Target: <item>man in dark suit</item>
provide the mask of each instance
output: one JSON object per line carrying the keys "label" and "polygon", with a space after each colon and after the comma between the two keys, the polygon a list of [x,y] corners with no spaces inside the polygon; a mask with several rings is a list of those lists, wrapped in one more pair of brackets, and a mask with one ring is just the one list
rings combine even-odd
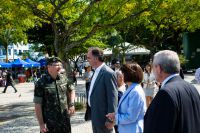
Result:
{"label": "man in dark suit", "polygon": [[17,88],[16,90],[14,83],[15,85],[15,83],[12,77],[12,73],[8,71],[6,77],[6,85],[3,91],[3,93],[7,93],[6,92],[8,86],[12,86],[14,89],[16,94],[17,90]]}
{"label": "man in dark suit", "polygon": [[180,64],[178,56],[176,52],[168,50],[164,50],[159,52],[154,55],[153,66],[153,71],[158,82],[162,82],[161,88],[153,100],[148,109],[144,118],[144,133],[200,133],[200,96],[194,86],[188,83],[182,79],[179,75],[180,68]]}
{"label": "man in dark suit", "polygon": [[118,98],[116,75],[114,71],[103,62],[104,61],[103,56],[103,51],[99,48],[91,48],[90,50],[89,48],[87,55],[87,59],[92,67],[96,70],[95,71],[91,81],[88,98],[88,103],[91,108],[91,117],[92,123],[93,133],[112,133],[113,131],[114,122],[106,118],[107,113],[113,113],[116,111]]}

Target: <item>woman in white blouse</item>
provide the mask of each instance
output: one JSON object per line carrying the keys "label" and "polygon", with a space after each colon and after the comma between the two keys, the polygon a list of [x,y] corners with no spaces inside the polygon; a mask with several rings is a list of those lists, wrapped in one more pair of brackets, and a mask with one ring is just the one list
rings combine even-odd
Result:
{"label": "woman in white blouse", "polygon": [[153,73],[152,72],[152,68],[150,64],[147,64],[144,71],[144,75],[143,86],[144,84],[143,88],[145,93],[146,99],[147,108],[149,106],[153,98],[155,89],[159,88],[157,87],[155,77]]}

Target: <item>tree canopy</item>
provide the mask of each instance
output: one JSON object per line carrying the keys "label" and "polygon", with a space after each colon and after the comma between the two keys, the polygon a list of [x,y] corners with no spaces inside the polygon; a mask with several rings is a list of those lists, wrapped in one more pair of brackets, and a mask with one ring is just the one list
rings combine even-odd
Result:
{"label": "tree canopy", "polygon": [[54,34],[54,47],[57,54],[59,56],[63,59],[65,59],[72,48],[91,43],[101,43],[101,38],[96,38],[95,34],[100,34],[106,30],[109,29],[109,30],[115,26],[138,16],[143,12],[149,10],[149,7],[152,2],[148,0],[88,0],[26,0],[20,1],[22,0],[17,0],[17,3],[24,6],[33,12],[34,15],[37,16],[39,21],[51,24]]}
{"label": "tree canopy", "polygon": [[34,18],[35,17],[31,15],[31,12],[29,16],[23,15],[24,13],[27,14],[28,14],[27,9],[23,7],[19,8],[18,9],[18,4],[14,2],[11,0],[1,0],[0,5],[0,41],[4,47],[6,51],[6,61],[8,60],[7,55],[8,57],[7,49],[8,45],[12,43],[22,42],[20,41],[27,42],[27,36],[25,32],[28,28],[30,28],[34,26],[34,22],[32,21]]}
{"label": "tree canopy", "polygon": [[[45,45],[45,49],[51,48],[53,46],[54,51],[50,54],[55,54],[63,59],[66,59],[70,56],[76,55],[78,53],[86,51],[88,47],[97,45],[103,47],[105,47],[107,43],[106,39],[113,31],[117,30],[123,39],[128,41],[135,45],[144,45],[152,50],[156,50],[165,48],[165,44],[173,43],[174,44],[180,43],[181,33],[185,31],[194,31],[200,27],[199,18],[200,13],[199,8],[200,4],[200,0],[185,0],[184,2],[181,0],[22,0],[1,0],[0,7],[0,18],[4,21],[0,21],[1,42],[15,42],[14,36],[19,40],[15,41],[26,40],[26,36],[25,31],[34,26],[36,31],[39,31],[39,34],[35,36],[34,40]],[[2,39],[5,34],[10,34],[6,39]],[[34,31],[32,35],[37,32]],[[177,48],[181,48],[178,45]]]}

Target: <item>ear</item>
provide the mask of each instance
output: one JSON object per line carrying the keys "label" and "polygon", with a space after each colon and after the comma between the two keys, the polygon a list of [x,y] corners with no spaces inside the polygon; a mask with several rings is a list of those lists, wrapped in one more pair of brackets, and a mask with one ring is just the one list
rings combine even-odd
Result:
{"label": "ear", "polygon": [[162,72],[162,67],[161,69],[160,65],[157,65],[157,70],[158,74],[161,74]]}

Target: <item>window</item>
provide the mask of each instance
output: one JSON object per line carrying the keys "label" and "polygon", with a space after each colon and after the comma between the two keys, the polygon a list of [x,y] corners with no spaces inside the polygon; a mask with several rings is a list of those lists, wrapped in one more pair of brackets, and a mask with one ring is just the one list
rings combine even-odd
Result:
{"label": "window", "polygon": [[19,50],[19,55],[23,54],[22,53],[22,50]]}
{"label": "window", "polygon": [[17,49],[14,49],[14,53],[16,56],[17,52]]}
{"label": "window", "polygon": [[11,49],[8,49],[8,55],[11,55]]}
{"label": "window", "polygon": [[7,50],[3,49],[3,55],[6,55],[6,51]]}

